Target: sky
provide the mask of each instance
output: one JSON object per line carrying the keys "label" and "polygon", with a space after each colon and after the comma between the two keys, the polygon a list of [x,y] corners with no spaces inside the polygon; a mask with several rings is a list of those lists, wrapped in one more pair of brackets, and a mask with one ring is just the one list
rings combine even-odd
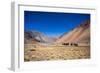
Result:
{"label": "sky", "polygon": [[30,11],[24,11],[24,30],[27,31],[33,30],[41,32],[46,35],[49,36],[56,37],[54,36],[59,36],[65,33],[70,31],[79,25],[83,22],[87,20],[90,20],[90,14],[86,14],[74,13],[65,13],[51,12],[44,12]]}

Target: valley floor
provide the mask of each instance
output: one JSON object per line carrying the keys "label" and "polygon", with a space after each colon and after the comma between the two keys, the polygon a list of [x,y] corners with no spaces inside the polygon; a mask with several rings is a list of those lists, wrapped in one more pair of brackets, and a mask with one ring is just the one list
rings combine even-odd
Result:
{"label": "valley floor", "polygon": [[47,46],[41,47],[43,46],[39,47],[27,48],[24,49],[24,60],[25,62],[32,61],[36,61],[51,60],[64,60],[79,59],[86,59],[90,58],[90,46],[49,46],[45,47]]}

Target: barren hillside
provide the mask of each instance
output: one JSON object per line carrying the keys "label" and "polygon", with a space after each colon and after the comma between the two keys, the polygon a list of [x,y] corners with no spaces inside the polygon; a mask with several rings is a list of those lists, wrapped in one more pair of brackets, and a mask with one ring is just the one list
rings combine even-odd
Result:
{"label": "barren hillside", "polygon": [[68,33],[63,34],[56,42],[57,43],[71,42],[88,42],[89,44],[90,40],[90,21],[86,21],[81,24],[79,25],[81,26],[78,26],[74,29],[73,30],[68,32]]}

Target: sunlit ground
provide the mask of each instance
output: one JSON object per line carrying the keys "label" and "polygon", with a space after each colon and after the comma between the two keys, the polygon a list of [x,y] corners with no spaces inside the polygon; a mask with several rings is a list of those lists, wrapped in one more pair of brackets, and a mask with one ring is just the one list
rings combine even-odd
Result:
{"label": "sunlit ground", "polygon": [[25,48],[24,51],[24,61],[36,61],[51,60],[63,60],[78,59],[86,59],[90,58],[90,46],[40,46],[38,47]]}

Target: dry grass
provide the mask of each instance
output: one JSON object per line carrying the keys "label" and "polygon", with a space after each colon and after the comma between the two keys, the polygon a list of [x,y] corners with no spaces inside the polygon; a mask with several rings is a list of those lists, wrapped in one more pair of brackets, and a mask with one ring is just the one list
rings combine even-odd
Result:
{"label": "dry grass", "polygon": [[90,58],[90,46],[77,46],[79,47],[71,46],[49,46],[47,47],[39,47],[28,49],[30,48],[25,48],[24,53],[24,61],[35,61],[50,60],[61,60],[76,59],[85,59]]}

